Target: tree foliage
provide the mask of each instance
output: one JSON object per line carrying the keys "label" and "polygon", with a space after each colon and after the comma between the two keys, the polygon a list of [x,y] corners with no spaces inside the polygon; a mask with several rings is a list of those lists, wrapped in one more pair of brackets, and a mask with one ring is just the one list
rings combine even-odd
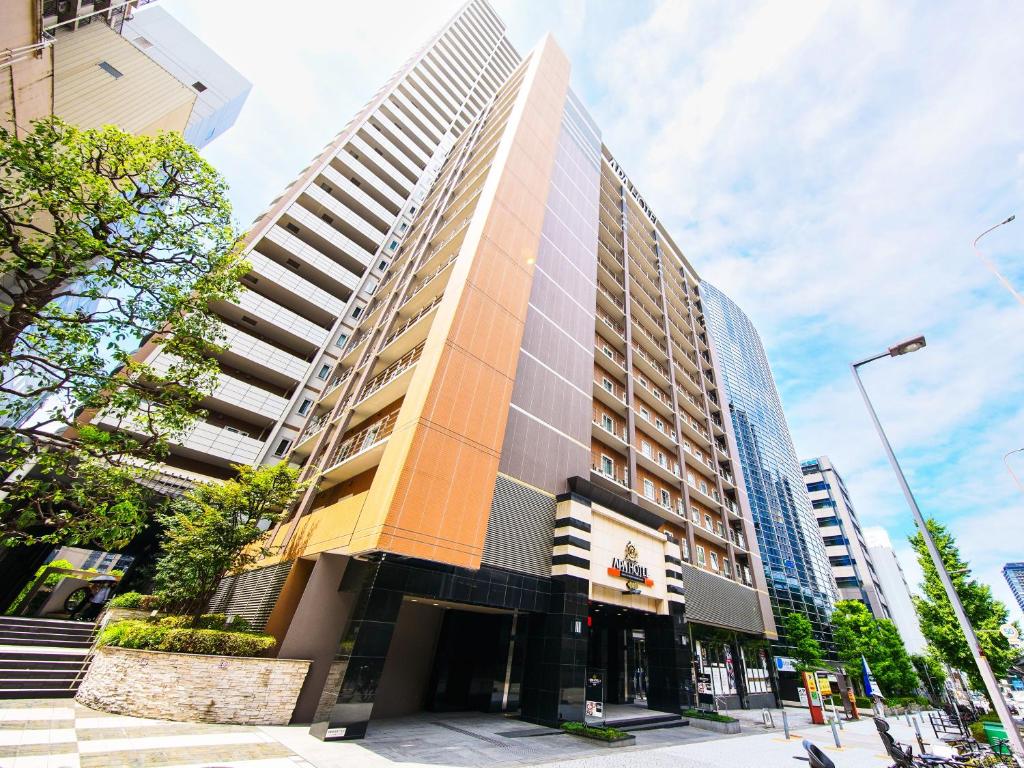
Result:
{"label": "tree foliage", "polygon": [[927,690],[932,701],[936,703],[943,701],[945,687],[946,671],[935,649],[929,646],[924,654],[914,654],[910,657],[919,678]]}
{"label": "tree foliage", "polygon": [[805,615],[797,612],[791,612],[786,616],[784,621],[787,640],[793,649],[793,655],[798,671],[810,671],[819,670],[825,667],[824,653],[819,641],[813,636],[813,627]]}
{"label": "tree foliage", "polygon": [[[972,578],[970,569],[961,557],[954,538],[947,528],[933,519],[928,519],[927,525],[966,614],[977,635],[983,652],[997,677],[1003,677],[1016,658],[1016,654],[998,628],[1009,620],[1006,605],[992,597],[990,587]],[[909,539],[916,553],[924,575],[923,596],[915,596],[914,601],[923,634],[942,661],[954,668],[966,671],[975,689],[985,690],[974,659],[921,535],[917,533]]]}
{"label": "tree foliage", "polygon": [[[0,425],[0,545],[38,542],[120,544],[140,527],[146,492],[136,483],[143,465],[163,456],[169,438],[190,428],[199,412],[200,401],[214,387],[220,325],[208,303],[234,297],[243,268],[223,178],[176,132],[138,138],[113,127],[84,131],[53,118],[37,121],[23,139],[0,127]],[[122,422],[130,431],[111,432],[79,421],[79,413],[104,415],[104,423]],[[142,341],[161,351],[150,365],[133,358],[129,352]]]}
{"label": "tree foliage", "polygon": [[866,659],[884,694],[888,696],[909,696],[915,693],[918,683],[914,667],[895,626],[890,619],[877,620],[862,602],[855,600],[838,601],[831,618],[837,655],[848,673],[856,680],[860,680],[861,656]]}
{"label": "tree foliage", "polygon": [[164,529],[161,555],[156,565],[156,584],[161,601],[196,617],[202,614],[219,581],[227,572],[242,570],[269,552],[259,543],[265,538],[267,528],[277,521],[280,511],[293,501],[300,490],[297,470],[283,463],[259,467],[237,466],[238,476],[233,480],[198,485],[171,504],[169,511],[157,516]]}

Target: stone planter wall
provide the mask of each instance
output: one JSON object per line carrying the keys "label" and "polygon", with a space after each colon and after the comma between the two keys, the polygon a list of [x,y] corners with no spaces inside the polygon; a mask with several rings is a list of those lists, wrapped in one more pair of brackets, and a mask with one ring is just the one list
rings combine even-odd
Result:
{"label": "stone planter wall", "polygon": [[76,696],[76,700],[84,705],[107,712],[159,719],[257,725],[285,725],[289,722],[310,664],[307,660],[215,656],[171,653],[103,646],[97,648],[90,668]]}
{"label": "stone planter wall", "polygon": [[689,725],[696,728],[727,734],[733,734],[740,733],[741,728],[739,721],[726,723],[692,717],[688,717]]}
{"label": "stone planter wall", "polygon": [[124,620],[144,620],[150,617],[152,612],[140,609],[124,608],[108,606],[100,620],[101,626],[105,626],[113,622]]}

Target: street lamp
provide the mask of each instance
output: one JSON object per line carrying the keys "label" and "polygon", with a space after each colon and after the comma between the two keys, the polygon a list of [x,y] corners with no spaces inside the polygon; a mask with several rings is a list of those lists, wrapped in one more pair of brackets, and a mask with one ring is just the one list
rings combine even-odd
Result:
{"label": "street lamp", "polygon": [[1018,763],[1024,765],[1024,745],[1017,727],[1000,692],[998,684],[970,623],[917,503],[860,378],[858,368],[870,362],[886,357],[895,357],[922,349],[926,344],[924,336],[918,336],[891,347],[888,351],[851,364],[851,370],[858,388],[912,513],[917,527],[922,536],[934,566],[942,583],[986,687],[987,692],[1006,731],[1010,747]]}
{"label": "street lamp", "polygon": [[1010,456],[1017,453],[1024,452],[1024,448],[1019,448],[1010,451],[1005,454],[1003,458],[1004,464],[1011,477],[1018,488],[1022,492],[1024,492],[1024,487],[1013,471],[1008,460]]}
{"label": "street lamp", "polygon": [[1024,305],[1024,298],[1016,290],[1009,281],[998,269],[994,263],[986,256],[982,252],[978,247],[978,242],[988,234],[998,228],[1015,220],[1015,215],[1011,215],[1006,219],[984,231],[974,240],[973,247],[976,255],[996,277],[1018,302]]}

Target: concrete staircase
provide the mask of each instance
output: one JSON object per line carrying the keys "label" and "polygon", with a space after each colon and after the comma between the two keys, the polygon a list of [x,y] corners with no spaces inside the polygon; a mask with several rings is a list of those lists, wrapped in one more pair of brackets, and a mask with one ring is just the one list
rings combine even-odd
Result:
{"label": "concrete staircase", "polygon": [[16,617],[0,617],[0,699],[27,698],[69,698],[74,696],[90,660],[90,652],[96,632],[95,623]]}

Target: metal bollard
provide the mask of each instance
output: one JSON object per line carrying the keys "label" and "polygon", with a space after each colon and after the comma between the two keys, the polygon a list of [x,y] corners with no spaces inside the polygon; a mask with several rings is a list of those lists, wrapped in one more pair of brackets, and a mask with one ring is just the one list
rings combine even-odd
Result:
{"label": "metal bollard", "polygon": [[789,726],[788,722],[788,718],[787,714],[785,710],[783,710],[782,715],[783,724],[784,732],[786,740],[790,738]]}
{"label": "metal bollard", "polygon": [[831,720],[830,723],[835,745],[837,748],[841,748],[841,745],[837,729],[835,720]]}

